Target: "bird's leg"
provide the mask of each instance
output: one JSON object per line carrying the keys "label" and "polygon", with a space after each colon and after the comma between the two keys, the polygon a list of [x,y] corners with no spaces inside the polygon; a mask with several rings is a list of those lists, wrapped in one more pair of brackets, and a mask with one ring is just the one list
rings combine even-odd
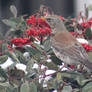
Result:
{"label": "bird's leg", "polygon": [[77,68],[79,72],[83,72],[84,65],[80,64],[80,66],[79,64]]}

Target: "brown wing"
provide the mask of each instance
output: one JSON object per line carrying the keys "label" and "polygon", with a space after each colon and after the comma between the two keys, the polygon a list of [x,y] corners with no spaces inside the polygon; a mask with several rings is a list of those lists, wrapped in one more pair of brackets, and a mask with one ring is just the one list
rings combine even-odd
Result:
{"label": "brown wing", "polygon": [[86,52],[79,42],[68,32],[65,31],[60,33],[55,34],[55,36],[51,38],[52,47],[54,47],[57,51],[66,56],[68,56],[74,60],[81,61],[85,61],[83,60],[88,59],[88,56]]}

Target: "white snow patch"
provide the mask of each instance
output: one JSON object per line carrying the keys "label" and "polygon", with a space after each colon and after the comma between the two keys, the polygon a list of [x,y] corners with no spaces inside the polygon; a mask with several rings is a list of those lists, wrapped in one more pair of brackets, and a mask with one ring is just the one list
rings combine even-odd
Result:
{"label": "white snow patch", "polygon": [[18,63],[17,65],[16,63],[16,68],[25,72],[26,73],[27,73],[26,69],[26,65],[22,64],[23,63]]}
{"label": "white snow patch", "polygon": [[76,38],[78,42],[86,44],[88,44],[88,41],[82,38]]}
{"label": "white snow patch", "polygon": [[9,56],[7,60],[5,63],[1,64],[0,65],[3,69],[4,69],[8,68],[12,63],[13,65],[13,62],[11,58]]}

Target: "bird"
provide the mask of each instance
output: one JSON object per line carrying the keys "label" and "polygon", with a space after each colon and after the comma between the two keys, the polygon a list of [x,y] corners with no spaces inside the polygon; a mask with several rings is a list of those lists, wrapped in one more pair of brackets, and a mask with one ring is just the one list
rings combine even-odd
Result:
{"label": "bird", "polygon": [[71,65],[75,65],[82,64],[88,68],[88,69],[92,71],[92,62],[89,57],[86,51],[81,44],[81,43],[78,42],[74,36],[73,37],[66,28],[63,21],[62,21],[58,15],[47,15],[49,16],[45,16],[44,18],[46,22],[50,27],[52,31],[50,39],[51,44],[52,48],[53,51],[57,58],[58,58],[64,62],[66,64]]}

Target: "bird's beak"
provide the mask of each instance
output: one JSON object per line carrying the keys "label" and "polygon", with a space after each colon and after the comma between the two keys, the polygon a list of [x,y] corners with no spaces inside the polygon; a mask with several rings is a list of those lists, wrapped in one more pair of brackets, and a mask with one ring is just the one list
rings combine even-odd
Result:
{"label": "bird's beak", "polygon": [[46,21],[46,18],[42,16],[41,15],[41,19],[44,21]]}

